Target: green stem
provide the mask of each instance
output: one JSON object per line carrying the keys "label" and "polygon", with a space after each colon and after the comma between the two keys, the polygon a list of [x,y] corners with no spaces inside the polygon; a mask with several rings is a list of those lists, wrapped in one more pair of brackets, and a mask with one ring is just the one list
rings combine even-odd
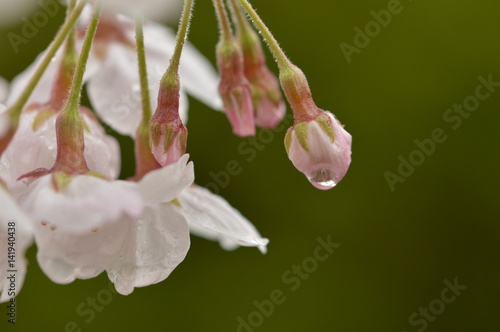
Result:
{"label": "green stem", "polygon": [[[71,50],[71,51],[75,50],[75,31],[74,26],[69,33],[68,37],[67,38],[67,42],[66,46],[67,50]],[[69,16],[76,6],[76,0],[69,0],[67,10],[67,14],[65,15]]]}
{"label": "green stem", "polygon": [[48,49],[39,65],[22,93],[17,100],[11,107],[9,111],[12,121],[17,123],[24,107],[29,99],[30,96],[58,50],[68,35],[72,31],[75,24],[87,2],[86,0],[81,0],[67,18],[63,25],[57,33],[55,38]]}
{"label": "green stem", "polygon": [[147,127],[149,123],[151,117],[152,109],[151,111],[150,94],[148,79],[147,68],[144,42],[143,21],[141,14],[137,14],[135,20],[136,46],[138,61],[142,105],[143,116],[141,125]]}
{"label": "green stem", "polygon": [[83,80],[94,37],[97,29],[103,5],[102,1],[99,1],[95,6],[93,11],[91,20],[88,26],[87,30],[78,62],[75,72],[68,100],[65,109],[73,112],[77,112],[80,104],[81,94],[83,84]]}
{"label": "green stem", "polygon": [[250,25],[244,14],[241,7],[237,1],[238,0],[231,0],[229,1],[230,5],[230,8],[233,15],[233,22],[235,17],[238,24],[237,25],[238,29],[241,29],[243,33],[244,32],[250,30]]}
{"label": "green stem", "polygon": [[286,55],[279,45],[279,44],[263,21],[262,20],[252,6],[247,0],[238,0],[252,20],[257,29],[261,32],[264,38],[275,58],[278,64],[280,71],[287,69],[291,66],[291,62]]}
{"label": "green stem", "polygon": [[78,1],[74,0],[69,0],[68,3],[68,8],[67,6],[68,12],[68,16],[75,7],[76,5],[76,3]]}
{"label": "green stem", "polygon": [[181,55],[183,48],[185,44],[188,33],[194,5],[194,0],[185,0],[181,19],[178,30],[176,43],[174,53],[171,59],[169,67],[165,75],[169,73],[175,74],[177,75],[179,68]]}
{"label": "green stem", "polygon": [[224,5],[223,0],[213,0],[214,6],[215,7],[220,29],[221,36],[224,40],[229,41],[233,39],[233,36],[232,31],[227,13]]}

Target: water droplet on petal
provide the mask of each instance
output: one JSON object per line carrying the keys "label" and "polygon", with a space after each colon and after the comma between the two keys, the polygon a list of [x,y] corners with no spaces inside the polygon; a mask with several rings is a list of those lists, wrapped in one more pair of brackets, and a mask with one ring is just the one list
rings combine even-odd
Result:
{"label": "water droplet on petal", "polygon": [[334,174],[333,170],[326,168],[321,168],[311,173],[309,177],[309,181],[317,188],[323,190],[328,190],[336,186],[338,182],[338,177]]}

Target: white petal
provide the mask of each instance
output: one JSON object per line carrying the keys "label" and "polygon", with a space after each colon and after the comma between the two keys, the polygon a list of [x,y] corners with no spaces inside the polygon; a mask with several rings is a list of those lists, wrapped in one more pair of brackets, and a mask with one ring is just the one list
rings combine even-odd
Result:
{"label": "white petal", "polygon": [[[9,185],[13,186],[18,178],[22,175],[38,168],[46,168],[50,169],[53,165],[55,160],[56,154],[55,116],[47,120],[36,132],[32,130],[33,121],[36,115],[36,112],[23,112],[20,119],[19,127],[10,144],[0,159],[0,171],[2,176]],[[23,150],[23,154],[18,152]]]}
{"label": "white petal", "polygon": [[[56,54],[52,61],[47,68],[33,92],[30,96],[27,105],[35,102],[39,103],[43,103],[48,101],[54,83],[58,72],[60,62],[56,59],[59,59],[62,52],[62,47]],[[45,54],[44,50],[28,68],[14,78],[14,79],[11,83],[11,91],[6,103],[8,106],[13,104],[22,93],[24,89],[33,75]]]}
{"label": "white petal", "polygon": [[192,162],[187,163],[190,155],[186,154],[175,163],[157,170],[152,171],[145,175],[139,183],[140,192],[145,201],[150,204],[159,203],[170,202],[178,196],[180,192],[191,185],[194,180],[194,167]]}
{"label": "white petal", "polygon": [[106,134],[104,129],[97,120],[84,114],[83,116],[85,121],[89,127],[89,131],[85,131],[85,159],[90,170],[104,175],[109,179],[117,179],[120,173],[121,165],[119,142],[113,137]]}
{"label": "white petal", "polygon": [[[0,249],[3,254],[0,257],[0,303],[8,300],[12,297],[7,293],[10,286],[10,282],[7,278],[10,274],[9,270],[15,270],[15,288],[16,296],[18,295],[22,287],[27,269],[27,261],[25,257],[25,253],[28,247],[33,243],[33,239],[31,227],[31,223],[26,215],[18,208],[17,204],[11,196],[0,186],[0,218]],[[15,258],[10,266],[7,256],[9,245],[11,235],[14,239],[14,252]],[[14,228],[14,234],[12,234],[12,228]]]}
{"label": "white petal", "polygon": [[162,203],[147,207],[143,214],[137,222],[136,226],[131,228],[123,247],[118,256],[117,260],[112,263],[111,267],[107,269],[110,280],[114,282],[118,292],[124,295],[130,294],[135,287],[142,287],[157,283],[166,279],[175,268],[184,260],[190,245],[189,228],[185,219],[177,210],[178,208],[172,204],[166,203]]}
{"label": "white petal", "polygon": [[136,132],[142,118],[139,78],[137,71],[137,63],[134,51],[125,46],[118,44],[110,44],[107,56],[100,68],[100,70],[91,77],[88,84],[88,91],[89,97],[94,109],[101,119],[109,125],[120,134],[135,137]]}
{"label": "white petal", "polygon": [[58,192],[54,190],[51,175],[47,175],[33,182],[19,198],[20,203],[23,208],[32,218],[34,222],[35,239],[38,247],[37,257],[42,269],[52,281],[59,283],[68,283],[77,278],[85,279],[94,277],[101,273],[115,258],[122,245],[134,218],[141,214],[143,207],[141,198],[135,189],[135,185],[121,181],[110,182],[91,176],[77,176],[65,187]]}
{"label": "white petal", "polygon": [[[219,78],[210,62],[190,43],[186,43],[185,47],[182,54],[180,68],[180,78],[182,86],[189,94],[209,106],[217,110],[222,110],[222,102],[219,96],[218,91]],[[148,64],[151,72],[161,78],[167,67],[175,46],[175,34],[167,28],[161,25],[150,22],[144,26],[145,38],[145,42]]]}
{"label": "white petal", "polygon": [[178,0],[107,0],[107,4],[112,8],[108,9],[129,14],[142,13],[148,18],[161,21],[166,21],[175,20],[179,15],[182,8],[182,1]]}
{"label": "white petal", "polygon": [[196,186],[191,186],[180,194],[179,199],[182,205],[182,211],[189,223],[192,232],[197,235],[213,240],[219,240],[220,244],[225,248],[231,248],[235,245],[248,246],[257,246],[262,253],[266,253],[269,240],[262,237],[254,226],[225,200],[221,197],[212,193],[208,190],[204,188]]}
{"label": "white petal", "polygon": [[[33,12],[37,9],[39,5],[39,1],[35,0],[14,0],[16,1],[8,0],[0,0],[0,26],[7,26],[13,24],[18,24],[21,19],[27,15]],[[57,7],[61,7],[60,5],[56,3]]]}

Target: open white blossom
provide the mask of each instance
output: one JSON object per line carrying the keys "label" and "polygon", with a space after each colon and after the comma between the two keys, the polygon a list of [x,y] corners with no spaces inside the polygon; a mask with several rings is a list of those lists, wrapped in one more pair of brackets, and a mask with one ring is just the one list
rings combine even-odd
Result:
{"label": "open white blossom", "polygon": [[[134,221],[143,212],[143,203],[139,193],[122,181],[109,181],[90,175],[83,175],[72,177],[55,173],[43,176],[28,184],[26,180],[17,186],[19,204],[32,219],[35,239],[38,248],[37,259],[44,273],[54,282],[65,284],[75,280],[92,278],[103,272],[117,256]],[[57,176],[62,176],[62,180],[56,180]]]}

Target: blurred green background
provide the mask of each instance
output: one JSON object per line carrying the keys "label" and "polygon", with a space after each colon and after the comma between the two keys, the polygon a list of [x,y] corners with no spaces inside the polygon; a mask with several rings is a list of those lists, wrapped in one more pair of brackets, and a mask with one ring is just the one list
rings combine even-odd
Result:
{"label": "blurred green background", "polygon": [[[333,111],[353,136],[353,159],[350,171],[338,187],[325,193],[316,189],[289,162],[283,146],[284,132],[259,131],[258,142],[263,148],[250,163],[237,149],[250,141],[233,136],[226,117],[191,99],[188,151],[196,166],[196,182],[202,186],[214,181],[210,174],[225,170],[230,161],[236,160],[243,170],[219,193],[253,222],[270,243],[267,256],[252,248],[241,248],[233,252],[226,252],[216,243],[193,237],[191,249],[186,259],[165,282],[137,290],[127,298],[107,291],[109,282],[106,276],[65,285],[54,284],[40,271],[35,258],[36,248],[30,249],[28,276],[18,301],[18,325],[8,325],[2,308],[1,331],[65,331],[68,322],[73,322],[83,331],[399,331],[499,331],[499,219],[499,160],[500,86],[472,112],[466,112],[460,126],[443,118],[448,109],[474,95],[481,76],[500,83],[500,3],[496,0],[470,1],[430,0],[402,0],[390,23],[378,31],[373,23],[369,45],[352,54],[349,64],[339,44],[354,44],[356,26],[363,30],[374,17],[370,11],[378,12],[394,5],[388,1],[256,0],[252,1],[292,60],[306,72],[316,102],[320,107]],[[21,71],[47,46],[63,16],[59,15],[16,55],[6,37],[8,31],[20,33],[22,25],[2,29],[0,40],[0,74],[10,80]],[[190,39],[213,62],[217,32],[211,1],[197,1]],[[437,127],[448,137],[402,182],[395,183],[393,192],[385,178],[386,171],[398,175],[399,157],[419,159],[415,140],[426,140]],[[314,265],[312,261],[319,237],[340,244],[326,260]],[[267,307],[275,289],[284,292],[272,313],[260,314],[254,300]],[[442,292],[448,300],[454,293],[443,290],[457,278],[456,283],[468,286],[450,303],[441,302]],[[294,267],[305,262],[310,273],[298,283],[289,281]],[[126,175],[133,171],[133,159],[125,154]],[[87,300],[98,297],[103,304],[89,310]],[[249,326],[239,328],[238,316]]]}

